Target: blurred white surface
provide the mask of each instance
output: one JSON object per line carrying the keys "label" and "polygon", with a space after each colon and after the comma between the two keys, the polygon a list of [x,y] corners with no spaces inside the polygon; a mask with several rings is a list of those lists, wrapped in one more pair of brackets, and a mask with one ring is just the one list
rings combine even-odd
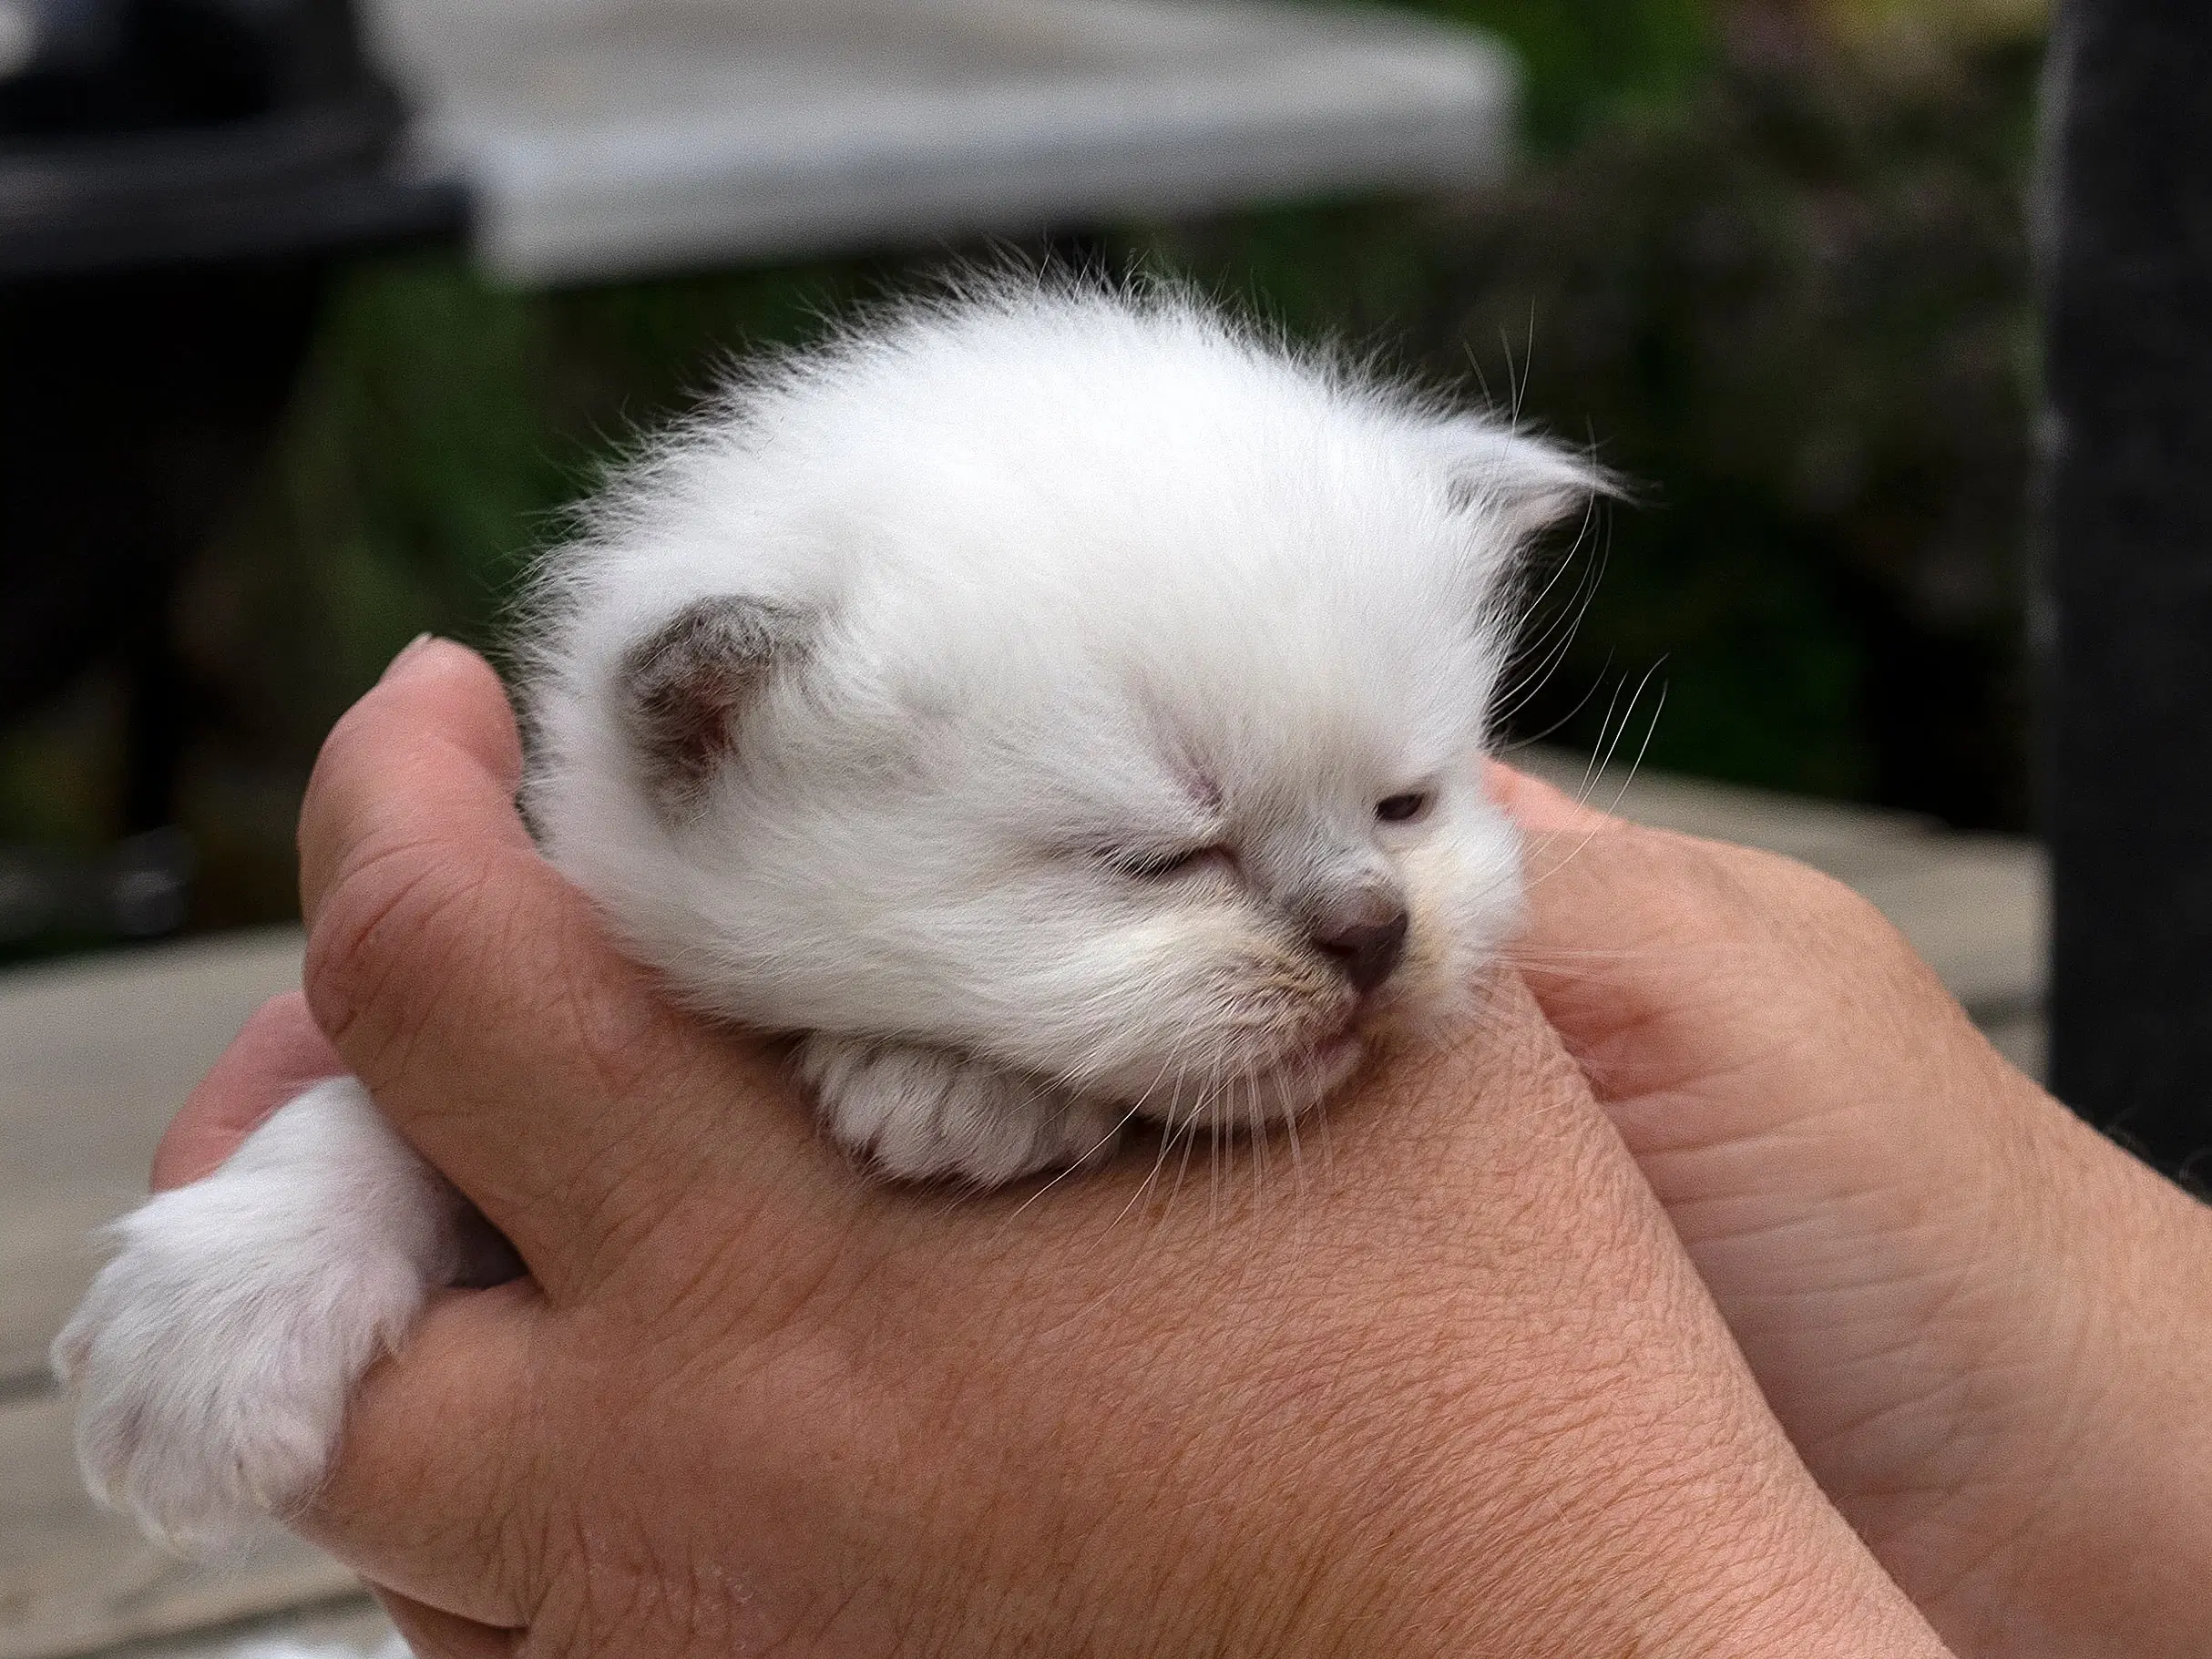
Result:
{"label": "blurred white surface", "polygon": [[259,1004],[298,985],[302,943],[296,930],[280,928],[0,973],[0,1659],[43,1659],[97,1651],[119,1642],[185,1632],[353,1592],[353,1577],[311,1547],[282,1536],[225,1563],[185,1563],[147,1544],[128,1523],[98,1511],[86,1495],[69,1447],[67,1404],[49,1392],[45,1347],[97,1265],[94,1230],[143,1196],[148,1161],[166,1121]]}
{"label": "blurred white surface", "polygon": [[269,998],[298,987],[302,944],[297,930],[283,928],[158,947],[0,973],[0,1399],[44,1378],[46,1346],[83,1289],[98,1258],[92,1232],[143,1196],[150,1156],[168,1121],[254,1009]]}
{"label": "blurred white surface", "polygon": [[0,0],[0,81],[8,78],[27,67],[39,49],[40,43],[36,20],[26,0]]}
{"label": "blurred white surface", "polygon": [[1118,0],[367,0],[370,30],[420,112],[415,136],[423,165],[466,180],[476,202],[476,251],[494,272],[523,284],[589,280],[970,235],[1081,226],[1112,217],[1183,214],[1324,192],[1465,186],[1496,172],[1511,146],[1516,77],[1507,52],[1480,35],[1388,13]]}

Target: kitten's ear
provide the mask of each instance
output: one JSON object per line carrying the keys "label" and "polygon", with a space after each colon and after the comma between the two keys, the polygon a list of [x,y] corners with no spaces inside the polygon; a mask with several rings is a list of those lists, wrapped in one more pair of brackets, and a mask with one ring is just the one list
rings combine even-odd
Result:
{"label": "kitten's ear", "polygon": [[1555,443],[1521,434],[1490,421],[1472,415],[1445,423],[1439,433],[1454,505],[1500,519],[1515,538],[1531,537],[1586,512],[1595,498],[1623,496],[1622,482],[1606,469]]}
{"label": "kitten's ear", "polygon": [[801,611],[758,598],[730,595],[695,600],[630,647],[622,659],[617,694],[620,713],[635,746],[647,789],[664,813],[674,818],[697,808],[714,773],[733,750],[738,721],[777,665],[803,647],[810,631]]}

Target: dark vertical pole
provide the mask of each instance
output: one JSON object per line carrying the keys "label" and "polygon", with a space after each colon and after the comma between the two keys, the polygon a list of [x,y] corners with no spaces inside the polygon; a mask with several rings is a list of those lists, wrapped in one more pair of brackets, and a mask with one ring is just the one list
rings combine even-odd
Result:
{"label": "dark vertical pole", "polygon": [[2051,1075],[2059,1097],[2170,1170],[2212,1168],[2212,5],[2206,0],[2063,0],[2054,46],[2046,262],[2051,634],[2047,813],[2054,876]]}

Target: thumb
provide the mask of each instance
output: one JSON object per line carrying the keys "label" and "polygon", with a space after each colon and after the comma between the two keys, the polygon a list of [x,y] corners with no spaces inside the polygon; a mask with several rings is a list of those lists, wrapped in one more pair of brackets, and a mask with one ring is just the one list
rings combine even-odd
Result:
{"label": "thumb", "polygon": [[557,1301],[615,1267],[686,1193],[712,1189],[731,1226],[778,1193],[802,1193],[845,1172],[814,1146],[765,1058],[676,1010],[647,972],[616,951],[592,905],[538,853],[515,804],[521,759],[516,726],[498,680],[479,656],[434,640],[405,653],[332,732],[311,782],[300,824],[303,899],[312,924],[305,982],[315,1017],[390,1121],[512,1241],[538,1281]]}
{"label": "thumb", "polygon": [[[1787,983],[1769,981],[1767,996],[1746,996],[1744,983],[1797,956],[1834,921],[1824,913],[1866,907],[1838,883],[1777,855],[1647,828],[1583,804],[1548,783],[1490,761],[1485,783],[1523,833],[1529,912],[1526,928],[1510,953],[1535,998],[1603,1101],[1662,1092],[1743,1059],[1743,1050],[1788,1039],[1792,1018]],[[1716,1023],[1710,1016],[1722,1006],[1746,1010],[1744,1019]]]}

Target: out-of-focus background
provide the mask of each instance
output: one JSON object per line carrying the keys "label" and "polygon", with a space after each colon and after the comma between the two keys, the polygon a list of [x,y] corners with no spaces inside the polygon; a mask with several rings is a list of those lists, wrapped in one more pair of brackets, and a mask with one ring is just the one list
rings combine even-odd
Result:
{"label": "out-of-focus background", "polygon": [[[1408,0],[1355,12],[1245,0],[0,0],[0,1657],[220,1653],[248,1625],[368,1636],[377,1621],[335,1564],[290,1543],[210,1567],[171,1562],[83,1499],[42,1352],[95,1264],[87,1231],[133,1199],[161,1122],[258,1000],[298,980],[292,817],[322,735],[407,639],[429,629],[494,650],[517,583],[611,457],[701,397],[732,357],[814,337],[845,311],[977,258],[1162,272],[1590,447],[1637,487],[1575,547],[1556,548],[1511,719],[1521,763],[1647,820],[1788,851],[1851,882],[1893,917],[2006,1052],[2041,1066],[2048,925],[2030,651],[2039,424],[2047,398],[2029,238],[2049,21],[2043,0]],[[2075,949],[2076,978],[2162,1020],[2142,987],[2172,984],[2150,927],[2114,912],[2112,958]],[[2162,1154],[2172,1168],[2206,1137],[2186,1042],[2160,1061],[2183,1086]],[[2084,842],[2109,870],[2150,870],[2109,824]],[[2127,1121],[2122,1076],[2098,1116]]]}
{"label": "out-of-focus background", "polygon": [[[1180,273],[1303,334],[1341,339],[1594,449],[1640,486],[1552,592],[1581,621],[1514,716],[1522,732],[1590,749],[1618,735],[1662,769],[1927,813],[1958,827],[2022,829],[2029,820],[2023,599],[2035,353],[2023,200],[2044,22],[2041,0],[1426,0],[1423,10],[1497,31],[1522,66],[1519,152],[1501,174],[1467,190],[1326,199],[1200,218],[1084,224],[1083,257]],[[922,236],[879,253],[525,290],[501,283],[456,242],[341,259],[319,296],[273,292],[312,337],[265,456],[231,476],[222,445],[248,441],[210,421],[206,536],[166,599],[175,658],[160,697],[178,744],[170,819],[189,839],[189,929],[230,928],[292,917],[292,813],[322,733],[403,642],[423,629],[496,646],[505,601],[562,511],[638,431],[691,405],[727,354],[809,337],[841,308],[990,247],[976,239]],[[8,710],[0,752],[0,954],[19,958],[99,944],[115,927],[80,904],[38,903],[28,883],[56,861],[105,856],[127,827],[132,671],[118,649]],[[21,524],[0,527],[0,560],[45,558]],[[110,441],[139,441],[118,407]]]}

